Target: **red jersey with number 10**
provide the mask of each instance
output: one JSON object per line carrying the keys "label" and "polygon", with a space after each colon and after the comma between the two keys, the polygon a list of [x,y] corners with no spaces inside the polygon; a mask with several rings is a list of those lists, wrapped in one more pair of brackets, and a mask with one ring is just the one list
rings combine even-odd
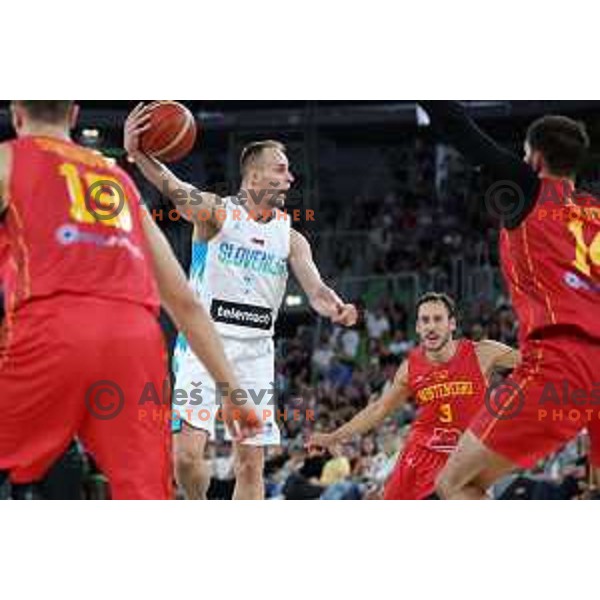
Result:
{"label": "red jersey with number 10", "polygon": [[63,294],[78,294],[135,303],[157,310],[159,305],[158,295],[141,220],[140,196],[135,186],[125,172],[111,165],[101,156],[69,141],[48,137],[32,137],[26,136],[11,142],[12,162],[8,190],[8,211],[4,225],[9,245],[9,264],[4,285],[10,311],[31,300],[54,297]]}
{"label": "red jersey with number 10", "polygon": [[538,198],[532,211],[517,228],[502,230],[500,244],[502,269],[510,290],[511,298],[520,326],[520,343],[557,327],[569,327],[577,329],[594,338],[600,339],[600,202],[594,197],[577,193],[569,181],[543,178]]}
{"label": "red jersey with number 10", "polygon": [[417,405],[418,412],[410,430],[409,438],[406,443],[407,447],[419,446],[438,452],[449,453],[454,450],[460,438],[474,417],[483,406],[486,381],[481,369],[472,340],[458,340],[455,355],[446,363],[434,363],[429,360],[421,347],[412,350],[408,357],[408,384]]}

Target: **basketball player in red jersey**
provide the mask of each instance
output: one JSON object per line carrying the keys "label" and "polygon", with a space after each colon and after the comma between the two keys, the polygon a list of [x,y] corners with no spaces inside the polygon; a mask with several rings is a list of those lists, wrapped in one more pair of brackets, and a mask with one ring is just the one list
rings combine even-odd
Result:
{"label": "basketball player in red jersey", "polygon": [[[196,300],[168,244],[140,202],[139,192],[126,174],[96,154],[72,143],[68,133],[76,120],[77,108],[71,101],[17,101],[12,104],[12,119],[18,138],[0,145],[0,211],[10,250],[4,281],[7,311],[7,339],[0,363],[0,471],[16,485],[39,482],[77,436],[109,479],[113,498],[171,498],[172,466],[170,440],[169,399],[162,399],[167,372],[163,340],[157,320],[159,298],[193,345],[194,351],[219,380],[229,382],[229,390],[238,387],[208,314]],[[228,397],[223,407],[226,421],[233,426],[236,415]],[[240,408],[237,419],[248,417]]]}
{"label": "basketball player in red jersey", "polygon": [[[491,392],[489,405],[495,410],[484,410],[475,418],[439,479],[437,490],[444,498],[483,499],[490,484],[514,469],[531,467],[540,459],[557,450],[587,426],[591,441],[590,462],[594,468],[600,466],[600,430],[593,389],[597,385],[597,366],[600,361],[600,252],[600,203],[592,195],[575,189],[575,177],[590,144],[583,125],[565,117],[548,116],[535,121],[528,130],[524,146],[524,161],[500,147],[477,127],[460,104],[453,102],[423,102],[435,128],[471,162],[481,166],[499,180],[490,190],[503,190],[502,197],[488,193],[485,204],[503,219],[500,241],[501,264],[520,326],[521,363],[504,385]],[[564,388],[570,390],[571,397],[562,397]]]}
{"label": "basketball player in red jersey", "polygon": [[416,329],[420,339],[420,346],[411,351],[398,370],[391,388],[377,401],[367,407],[346,424],[330,434],[313,434],[308,447],[330,448],[347,441],[357,434],[363,434],[375,428],[413,396],[417,404],[418,411],[404,449],[385,487],[384,499],[425,499],[433,496],[436,479],[472,418],[483,406],[487,379],[493,370],[515,368],[519,358],[518,352],[498,342],[486,340],[476,343],[466,339],[456,340],[452,338],[456,328],[456,312],[453,300],[444,294],[428,293],[418,300]]}

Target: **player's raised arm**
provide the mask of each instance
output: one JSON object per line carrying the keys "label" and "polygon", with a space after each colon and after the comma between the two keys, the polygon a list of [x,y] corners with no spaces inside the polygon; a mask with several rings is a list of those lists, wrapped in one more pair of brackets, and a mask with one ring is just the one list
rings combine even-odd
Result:
{"label": "player's raised arm", "polygon": [[[239,389],[237,379],[230,364],[225,355],[222,343],[208,313],[195,296],[187,281],[184,273],[172,252],[168,242],[147,211],[143,208],[143,226],[149,245],[162,304],[179,330],[184,334],[193,351],[206,367],[215,381],[226,384],[225,393]],[[253,435],[259,424],[250,406],[234,407],[228,394],[225,394],[223,409],[224,419],[232,432],[239,431],[243,437]]]}
{"label": "player's raised arm", "polygon": [[483,372],[488,376],[493,370],[506,369],[514,369],[519,363],[521,359],[521,355],[519,351],[503,343],[492,340],[484,340],[477,343],[475,347],[478,359],[480,363]]}
{"label": "player's raised arm", "polygon": [[391,386],[379,399],[366,407],[347,423],[331,433],[318,433],[313,435],[308,442],[309,448],[330,448],[350,440],[356,435],[363,435],[378,427],[389,416],[403,405],[409,398],[411,394],[408,382],[408,364],[405,360],[398,370]]}
{"label": "player's raised arm", "polygon": [[[442,140],[456,148],[473,165],[483,167],[499,181],[508,181],[520,191],[516,193],[506,193],[494,203],[494,210],[506,219],[506,227],[516,227],[527,214],[535,202],[539,190],[540,180],[534,170],[517,155],[500,146],[477,126],[460,103],[455,101],[419,101],[420,105],[425,109],[431,120],[431,124]],[[504,191],[509,192],[511,186],[505,186]]]}
{"label": "player's raised arm", "polygon": [[358,315],[355,305],[344,303],[334,291],[324,283],[314,261],[310,245],[303,235],[292,229],[290,233],[290,265],[295,276],[306,294],[313,309],[319,314],[345,326],[352,326],[357,322]]}
{"label": "player's raised arm", "polygon": [[141,151],[140,146],[140,135],[150,127],[150,113],[147,106],[140,104],[130,113],[125,123],[124,142],[125,148],[129,156],[134,160],[144,177],[172,202],[175,208],[185,220],[192,221],[199,220],[204,223],[208,222],[219,229],[222,222],[216,218],[215,211],[222,206],[221,199],[218,195],[198,190],[195,186],[180,179],[161,162]]}

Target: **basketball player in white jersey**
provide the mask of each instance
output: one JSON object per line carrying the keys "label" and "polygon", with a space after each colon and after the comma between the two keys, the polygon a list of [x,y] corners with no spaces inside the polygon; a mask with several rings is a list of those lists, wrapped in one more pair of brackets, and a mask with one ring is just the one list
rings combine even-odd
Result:
{"label": "basketball player in white jersey", "polygon": [[[357,312],[353,305],[344,303],[335,292],[325,285],[313,260],[310,245],[303,236],[291,228],[289,218],[282,211],[286,193],[294,180],[283,145],[271,140],[252,143],[242,151],[240,162],[242,179],[240,192],[236,197],[224,198],[202,191],[179,179],[161,163],[140,151],[139,135],[148,128],[148,111],[140,104],[128,117],[125,128],[125,146],[128,153],[148,180],[170,198],[180,215],[195,224],[190,279],[196,293],[210,312],[246,397],[240,396],[240,402],[251,402],[263,424],[262,433],[234,445],[234,464],[236,479],[234,499],[262,499],[264,495],[263,471],[265,446],[280,444],[280,434],[275,418],[273,334],[275,321],[285,293],[289,263],[315,312],[347,327],[356,324]],[[177,479],[188,499],[205,499],[210,477],[204,455],[207,440],[214,437],[220,388],[190,351],[184,338],[179,337],[173,360],[176,379],[173,406],[181,418],[175,438],[175,467]]]}

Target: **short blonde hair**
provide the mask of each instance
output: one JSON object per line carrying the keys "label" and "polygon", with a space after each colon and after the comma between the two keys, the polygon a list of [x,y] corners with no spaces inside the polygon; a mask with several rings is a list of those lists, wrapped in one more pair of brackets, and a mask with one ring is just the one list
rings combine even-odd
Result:
{"label": "short blonde hair", "polygon": [[273,140],[264,140],[250,143],[243,148],[240,157],[240,171],[243,177],[245,176],[249,168],[255,166],[259,160],[264,150],[271,149],[277,150],[286,153],[286,146],[280,142]]}

